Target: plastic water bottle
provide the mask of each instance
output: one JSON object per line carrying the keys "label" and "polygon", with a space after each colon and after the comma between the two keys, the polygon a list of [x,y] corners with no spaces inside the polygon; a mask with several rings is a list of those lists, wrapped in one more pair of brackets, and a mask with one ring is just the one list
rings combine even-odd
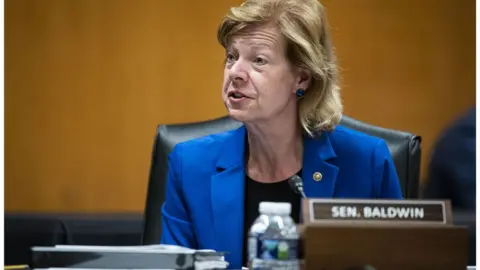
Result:
{"label": "plastic water bottle", "polygon": [[300,269],[298,254],[299,244],[299,236],[296,225],[290,216],[291,210],[291,203],[261,202],[259,206],[260,216],[254,222],[249,232],[248,247],[249,268],[256,270],[273,269],[292,270],[296,270]]}

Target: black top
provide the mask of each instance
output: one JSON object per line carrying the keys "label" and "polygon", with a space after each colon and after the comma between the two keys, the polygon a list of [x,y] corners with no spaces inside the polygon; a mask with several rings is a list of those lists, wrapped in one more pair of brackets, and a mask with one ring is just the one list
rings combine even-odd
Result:
{"label": "black top", "polygon": [[[244,215],[244,235],[243,258],[243,265],[247,266],[248,254],[247,244],[248,238],[248,233],[251,226],[255,220],[259,215],[259,204],[264,201],[273,202],[287,202],[291,204],[291,216],[295,223],[299,224],[300,212],[301,196],[295,193],[291,189],[287,178],[286,180],[274,183],[263,183],[252,180],[247,174],[245,184],[245,192]],[[301,176],[301,171],[296,175]]]}

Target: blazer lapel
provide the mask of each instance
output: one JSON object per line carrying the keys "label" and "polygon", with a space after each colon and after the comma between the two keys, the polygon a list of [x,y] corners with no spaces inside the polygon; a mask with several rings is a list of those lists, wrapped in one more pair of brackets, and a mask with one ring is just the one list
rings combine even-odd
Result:
{"label": "blazer lapel", "polygon": [[336,155],[330,141],[328,132],[323,132],[320,137],[313,138],[306,136],[304,140],[304,151],[302,177],[304,185],[305,196],[313,198],[331,198],[334,196],[336,180],[339,168],[328,162],[336,157]]}
{"label": "blazer lapel", "polygon": [[230,252],[226,256],[226,260],[235,265],[241,265],[242,259],[244,216],[244,201],[245,163],[244,158],[246,131],[243,126],[233,132],[230,137],[226,139],[223,145],[216,166],[218,172],[211,177],[211,199],[215,240],[215,249],[218,251]]}

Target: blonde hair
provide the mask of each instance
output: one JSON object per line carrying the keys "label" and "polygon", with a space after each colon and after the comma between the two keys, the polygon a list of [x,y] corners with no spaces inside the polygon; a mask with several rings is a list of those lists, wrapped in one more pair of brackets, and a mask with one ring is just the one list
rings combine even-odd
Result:
{"label": "blonde hair", "polygon": [[287,41],[287,57],[292,65],[311,71],[311,79],[309,87],[305,90],[305,95],[299,101],[299,120],[305,132],[312,136],[327,130],[333,130],[340,121],[343,108],[340,97],[340,89],[338,85],[338,72],[334,53],[328,31],[328,25],[323,6],[316,0],[248,0],[240,6],[231,8],[218,29],[217,38],[222,47],[227,48],[230,37],[247,28],[270,23],[274,23],[278,29]]}

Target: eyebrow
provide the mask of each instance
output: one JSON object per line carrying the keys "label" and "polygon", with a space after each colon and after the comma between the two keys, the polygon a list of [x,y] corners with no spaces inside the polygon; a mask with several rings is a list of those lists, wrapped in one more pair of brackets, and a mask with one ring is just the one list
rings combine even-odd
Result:
{"label": "eyebrow", "polygon": [[[269,49],[273,51],[277,48],[275,47],[277,46],[266,43],[257,43],[259,44],[254,44],[250,46],[250,48],[255,49]],[[227,50],[235,49],[236,51],[235,43],[237,42],[234,42],[227,46]]]}

